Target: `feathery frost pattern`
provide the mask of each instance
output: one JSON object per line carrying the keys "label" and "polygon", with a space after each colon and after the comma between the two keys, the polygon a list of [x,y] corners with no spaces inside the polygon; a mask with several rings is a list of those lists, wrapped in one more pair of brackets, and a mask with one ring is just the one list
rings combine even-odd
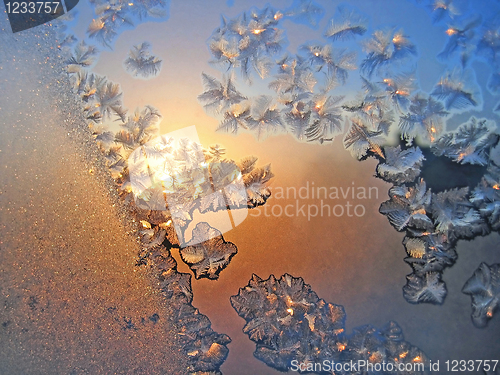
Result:
{"label": "feathery frost pattern", "polygon": [[454,71],[446,73],[437,84],[431,94],[433,96],[440,100],[444,101],[446,110],[454,109],[457,110],[462,111],[471,106],[474,107],[479,105],[479,100],[477,97],[477,90],[474,78],[471,70],[466,70],[462,72],[456,68]]}
{"label": "feathery frost pattern", "polygon": [[[472,118],[453,132],[446,132],[446,125],[453,115],[472,109],[482,110],[482,94],[475,77],[473,61],[483,59],[496,69],[500,61],[499,16],[467,15],[467,9],[457,0],[423,0],[415,3],[424,7],[447,36],[446,45],[437,58],[449,64],[448,69],[431,91],[425,92],[418,85],[417,47],[401,28],[375,29],[361,43],[365,53],[360,62],[361,89],[355,97],[334,94],[338,87],[347,84],[358,60],[354,51],[349,50],[346,43],[366,34],[369,29],[369,19],[352,6],[339,6],[322,35],[326,41],[309,41],[300,46],[297,53],[283,50],[286,44],[282,20],[293,16],[291,10],[254,9],[230,20],[224,18],[220,27],[214,31],[208,45],[216,61],[227,71],[218,90],[225,95],[214,95],[211,102],[200,94],[200,101],[221,118],[217,130],[234,133],[250,130],[260,141],[270,135],[287,131],[300,141],[327,143],[343,133],[343,147],[360,161],[373,156],[378,160],[377,177],[394,185],[389,193],[391,199],[381,205],[380,211],[398,231],[406,231],[407,262],[414,271],[408,278],[404,296],[412,303],[442,303],[447,292],[440,273],[456,261],[455,245],[459,239],[470,239],[499,229],[500,215],[497,190],[498,180],[491,171],[476,189],[431,190],[422,177],[435,158],[444,156],[456,163],[479,165],[494,171],[491,151],[500,141],[492,120]],[[252,78],[263,79],[275,94],[252,97],[245,92],[245,85],[251,85]],[[500,90],[495,70],[488,81],[488,88],[493,95]],[[307,10],[314,16],[310,1],[298,1],[293,5],[300,11]],[[231,74],[240,70],[244,83]],[[400,137],[407,145],[396,144],[395,137]],[[313,28],[316,23],[305,21]],[[226,76],[231,76],[230,88]]]}
{"label": "feathery frost pattern", "polygon": [[146,19],[151,18],[162,18],[166,17],[169,4],[169,0],[139,0],[129,1],[119,0],[111,2],[107,0],[91,0],[90,2],[93,7],[97,18],[93,19],[87,30],[88,37],[96,40],[104,46],[110,48],[115,39],[124,27],[132,27],[136,24],[142,22]]}
{"label": "feathery frost pattern", "polygon": [[500,230],[500,168],[492,162],[488,165],[487,172],[483,177],[482,180],[479,184],[473,191],[469,199],[479,211],[480,215],[487,220],[492,229],[496,231]]}
{"label": "feathery frost pattern", "polygon": [[[184,247],[173,224],[176,220],[186,229],[192,220],[193,210],[213,211],[256,207],[265,204],[271,193],[268,185],[273,176],[270,166],[257,167],[257,157],[247,157],[238,162],[225,158],[225,149],[217,144],[206,149],[185,139],[175,145],[165,136],[153,148],[148,145],[157,135],[162,116],[157,109],[149,105],[130,113],[123,107],[121,87],[104,77],[89,71],[97,54],[97,48],[80,41],[72,51],[66,47],[61,51],[66,55],[67,72],[73,85],[75,93],[81,100],[83,115],[118,187],[119,195],[143,229],[137,231],[141,247],[136,266],[148,266],[156,277],[161,292],[169,302],[166,313],[178,331],[182,349],[189,359],[187,371],[192,374],[207,373],[217,373],[228,354],[227,344],[231,341],[229,336],[212,331],[209,319],[192,306],[191,275],[179,272],[171,251],[178,249],[182,259],[190,266],[196,278],[217,279],[221,271],[226,268],[237,251],[236,245],[224,240],[219,230],[201,222],[194,229],[188,245]],[[154,176],[162,168],[168,168],[177,172],[163,179],[161,187],[148,185],[145,180]],[[148,44],[144,43],[135,49],[137,64],[142,57],[149,61],[146,55]],[[202,195],[209,189],[224,189],[224,194],[212,198]],[[176,195],[176,204],[169,206],[166,191]],[[120,130],[111,132],[109,121],[119,122]],[[232,180],[238,180],[243,188],[243,193],[231,185]],[[209,172],[205,175],[192,170],[204,165]],[[151,73],[155,68],[143,66],[137,67],[143,72]],[[142,192],[140,199],[134,200],[133,191]],[[129,178],[132,172],[137,172],[139,177],[134,179]],[[194,198],[204,197],[193,204]],[[164,207],[159,210],[150,207]]]}
{"label": "feathery frost pattern", "polygon": [[223,77],[223,81],[219,82],[216,78],[204,73],[202,75],[204,84],[206,91],[198,96],[198,99],[202,102],[207,103],[203,106],[208,110],[212,110],[217,113],[230,108],[233,105],[239,103],[247,98],[241,95],[236,89],[233,83],[233,79],[230,77]]}
{"label": "feathery frost pattern", "polygon": [[381,130],[375,131],[369,130],[368,128],[360,119],[352,118],[350,128],[344,139],[344,147],[349,150],[353,156],[359,160],[366,156],[368,152],[383,159],[385,158],[384,154],[380,145],[383,139]]}
{"label": "feathery frost pattern", "polygon": [[499,141],[499,135],[494,133],[495,126],[492,122],[485,119],[478,119],[471,117],[468,123],[462,124],[455,132],[447,133],[442,136],[433,143],[431,148],[433,153],[438,156],[443,155],[452,159],[456,162],[462,164],[473,164],[484,165],[488,164],[490,151]]}
{"label": "feathery frost pattern", "polygon": [[324,36],[334,41],[338,40],[343,41],[352,39],[357,35],[361,36],[367,31],[368,23],[368,19],[356,10],[344,5],[338,7],[334,16],[330,21]]}
{"label": "feathery frost pattern", "polygon": [[419,135],[425,141],[434,142],[439,135],[444,131],[444,124],[443,117],[446,117],[449,113],[444,110],[444,106],[441,102],[437,101],[431,97],[426,98],[417,94],[411,100],[408,113],[400,117],[399,126],[401,133],[401,138],[406,140],[407,144],[411,145],[414,139]]}
{"label": "feathery frost pattern", "polygon": [[[284,30],[280,28],[283,19],[291,18],[301,23],[306,17],[310,26],[316,25],[315,17],[324,11],[310,1],[300,0],[288,10],[278,10],[268,7],[261,10],[253,9],[233,19],[223,17],[221,26],[214,31],[208,43],[214,62],[228,72],[223,76],[222,83],[204,73],[202,77],[206,91],[198,97],[207,110],[222,117],[217,130],[234,133],[243,130],[253,132],[260,141],[270,135],[285,131],[293,134],[298,140],[324,143],[332,140],[342,132],[342,119],[340,103],[344,97],[331,95],[332,90],[340,84],[346,84],[350,72],[357,69],[355,52],[333,46],[329,43],[307,43],[300,47],[297,55],[286,52],[280,56],[285,45]],[[331,40],[345,40],[350,32],[354,36],[363,34],[361,25],[353,26],[364,21],[354,9],[341,7],[337,18],[346,28],[342,31],[338,30],[336,35],[332,34],[334,25],[330,25],[330,34],[326,37]],[[275,95],[246,96],[238,87],[237,79],[233,72],[241,72],[245,84],[250,85],[254,78],[267,80],[269,89],[275,91]],[[317,81],[327,76],[325,87],[317,87]],[[353,22],[352,28],[348,32],[346,24]]]}
{"label": "feathery frost pattern", "polygon": [[414,181],[420,174],[423,161],[425,159],[420,149],[416,147],[403,150],[399,147],[385,147],[385,163],[380,163],[377,167],[377,175],[385,181],[398,185]]}
{"label": "feathery frost pattern", "polygon": [[413,273],[407,276],[407,283],[403,288],[403,293],[406,300],[411,303],[419,303],[423,302],[435,304],[440,304],[443,302],[447,292],[445,285],[441,280],[441,273],[427,273],[422,276],[419,276]]}
{"label": "feathery frost pattern", "polygon": [[129,53],[129,57],[124,61],[124,65],[126,69],[132,76],[136,77],[149,78],[155,76],[159,73],[161,68],[162,60],[155,56],[151,55],[150,51],[151,45],[144,41],[141,45],[133,46]]}
{"label": "feathery frost pattern", "polygon": [[426,189],[425,181],[422,178],[414,187],[407,187],[406,185],[398,186],[393,186],[389,191],[390,201],[383,202],[380,208],[380,213],[387,216],[391,224],[396,230],[401,231],[406,228],[425,229],[431,228],[433,224],[431,219],[426,215],[431,201],[431,191]]}
{"label": "feathery frost pattern", "polygon": [[[371,363],[383,360],[394,365],[399,361],[422,364],[422,368],[415,367],[415,371],[407,374],[422,374],[427,358],[423,352],[404,340],[401,328],[394,322],[390,322],[380,330],[368,325],[355,328],[350,336],[345,333],[345,312],[342,306],[328,303],[318,297],[316,293],[302,279],[286,274],[277,280],[272,274],[266,281],[254,274],[248,285],[240,289],[238,294],[231,297],[231,304],[236,311],[246,322],[243,330],[256,345],[254,356],[268,365],[280,371],[289,371],[292,367],[292,360],[301,363],[321,363],[325,360],[337,363],[364,361]],[[356,373],[348,371],[344,373],[353,375]]]}
{"label": "feathery frost pattern", "polygon": [[371,77],[375,73],[380,74],[384,74],[386,70],[390,67],[401,63],[405,60],[417,55],[416,47],[403,32],[403,30],[378,30],[373,33],[372,38],[364,43],[364,48],[367,53],[367,57],[361,62],[361,72]]}

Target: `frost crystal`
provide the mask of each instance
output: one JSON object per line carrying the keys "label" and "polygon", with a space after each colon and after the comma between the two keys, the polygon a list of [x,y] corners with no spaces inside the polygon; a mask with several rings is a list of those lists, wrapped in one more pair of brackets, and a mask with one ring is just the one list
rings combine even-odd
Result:
{"label": "frost crystal", "polygon": [[488,229],[478,212],[468,200],[468,188],[462,188],[433,194],[431,209],[432,215],[436,223],[436,230],[445,234],[451,238],[462,238],[469,239],[481,234],[485,234]]}
{"label": "frost crystal", "polygon": [[368,54],[361,64],[361,71],[371,77],[374,73],[381,74],[382,70],[392,65],[417,54],[415,45],[404,34],[402,30],[397,31],[391,30],[388,31],[378,30],[373,33],[372,38],[364,43],[364,48]]}
{"label": "frost crystal", "polygon": [[[370,325],[361,326],[353,329],[353,333],[350,337],[346,347],[341,356],[341,361],[350,362],[364,361],[373,364],[383,362],[396,368],[399,364],[411,364],[414,371],[405,372],[405,374],[423,374],[427,358],[425,354],[418,348],[405,341],[402,330],[396,322],[392,321],[379,330]],[[361,372],[346,372],[346,374],[358,374]],[[419,370],[418,364],[421,366]]]}
{"label": "frost crystal", "polygon": [[500,303],[500,264],[494,264],[490,266],[483,262],[474,272],[473,276],[466,282],[462,289],[462,292],[471,296],[472,306],[472,320],[475,326],[480,328],[486,326],[488,322],[493,316],[496,310],[498,310]]}
{"label": "frost crystal", "polygon": [[343,100],[342,96],[335,97],[322,95],[315,97],[312,102],[311,117],[311,121],[305,130],[305,134],[309,142],[310,141],[324,141],[328,139],[332,139],[337,135],[341,133],[343,129],[342,124],[341,108],[338,104]]}
{"label": "frost crystal", "polygon": [[381,85],[370,81],[363,77],[362,77],[364,92],[358,102],[343,105],[342,108],[347,111],[355,114],[354,117],[360,117],[364,121],[370,124],[371,130],[380,131],[385,135],[389,134],[389,129],[394,120],[394,113],[391,109],[392,100],[389,100],[390,96],[388,91],[382,90]]}
{"label": "frost crystal", "polygon": [[77,72],[81,67],[87,68],[94,63],[96,55],[98,54],[98,50],[94,46],[88,45],[83,41],[79,42],[74,49],[74,53],[70,58],[65,61],[68,66],[68,72],[71,73]]}
{"label": "frost crystal", "polygon": [[492,162],[488,167],[487,172],[478,186],[474,190],[470,198],[469,199],[479,211],[480,215],[485,218],[494,230],[498,231],[500,228],[500,168]]}
{"label": "frost crystal", "polygon": [[479,91],[471,70],[466,70],[463,72],[457,69],[447,73],[441,79],[430,94],[440,100],[444,100],[446,110],[454,109],[463,111],[469,107],[473,107],[478,106],[478,96]]}
{"label": "frost crystal", "polygon": [[329,38],[333,41],[342,40],[342,41],[349,40],[358,35],[362,35],[367,31],[368,19],[355,10],[345,6],[339,6],[334,16],[331,20],[325,33],[325,37]]}
{"label": "frost crystal", "polygon": [[93,19],[87,30],[89,37],[97,39],[103,45],[111,48],[111,44],[123,26],[133,26],[135,21],[141,21],[145,18],[152,17],[164,17],[166,14],[165,10],[168,6],[169,2],[165,0],[138,0],[131,2],[126,2],[122,0],[117,1],[99,0],[91,0],[90,2],[95,8],[96,19]]}
{"label": "frost crystal", "polygon": [[443,51],[437,57],[441,59],[447,59],[459,51],[462,64],[465,66],[475,48],[473,41],[475,34],[475,30],[481,23],[481,17],[476,17],[473,19],[469,19],[459,25],[451,26],[446,30],[446,33],[449,37],[448,41]]}
{"label": "frost crystal", "polygon": [[315,71],[327,70],[329,75],[337,80],[344,85],[348,76],[348,71],[357,69],[355,62],[356,60],[356,52],[347,52],[344,50],[334,50],[332,46],[328,44],[327,45],[315,44],[307,44],[300,47],[300,49],[304,54],[304,58]]}
{"label": "frost crystal", "polygon": [[411,73],[407,73],[396,75],[393,77],[388,77],[383,79],[383,84],[385,87],[385,94],[387,95],[387,99],[393,104],[396,109],[400,112],[407,109],[410,102],[409,98],[411,94],[415,87],[415,77],[413,72]]}
{"label": "frost crystal", "polygon": [[207,103],[203,106],[208,110],[212,110],[218,113],[246,99],[246,98],[236,90],[231,77],[223,77],[222,83],[215,78],[207,74],[203,73],[202,75],[203,81],[206,91],[198,96],[198,99],[202,102]]}
{"label": "frost crystal", "polygon": [[[394,364],[401,359],[406,363],[426,363],[426,356],[421,351],[404,340],[401,329],[395,322],[390,322],[381,331],[369,326],[355,328],[351,337],[345,334],[345,313],[342,306],[327,303],[318,297],[302,279],[285,274],[278,280],[272,274],[266,281],[254,275],[247,286],[240,289],[238,295],[231,296],[231,304],[236,311],[246,322],[243,330],[256,345],[255,356],[268,365],[281,371],[289,371],[294,360],[300,363],[320,363],[326,360],[338,363],[361,360],[373,363],[385,360]],[[410,374],[421,374],[421,370]],[[354,374],[352,371],[345,374]]]}
{"label": "frost crystal", "polygon": [[408,256],[405,260],[412,268],[416,275],[422,276],[430,272],[442,272],[444,268],[452,266],[457,259],[457,255],[455,249],[449,241],[446,235],[439,233],[427,233],[419,238],[409,237],[407,236],[403,241]]}
{"label": "frost crystal", "polygon": [[311,0],[295,0],[289,10],[285,11],[285,15],[291,18],[293,22],[300,23],[304,23],[309,26],[316,27],[322,18],[324,14],[324,9],[322,8],[316,3]]}
{"label": "frost crystal", "polygon": [[407,227],[420,229],[433,228],[432,220],[427,215],[427,211],[430,205],[431,199],[431,191],[426,189],[425,181],[422,179],[412,187],[408,187],[405,185],[392,187],[389,191],[390,200],[382,203],[379,210],[382,214],[387,216],[391,224],[396,230],[401,231]]}
{"label": "frost crystal", "polygon": [[434,22],[439,22],[447,17],[451,19],[455,18],[457,16],[461,14],[460,9],[456,6],[457,0],[432,0],[432,13]]}
{"label": "frost crystal", "polygon": [[149,43],[143,42],[141,45],[133,46],[129,53],[129,56],[124,62],[125,67],[128,72],[132,74],[132,76],[136,77],[140,76],[144,78],[148,78],[154,76],[158,74],[161,68],[162,60],[161,60],[155,56],[151,55],[150,51],[149,51],[151,47]]}
{"label": "frost crystal", "polygon": [[416,147],[403,150],[399,147],[384,147],[385,155],[385,163],[380,163],[377,167],[377,175],[385,181],[398,185],[414,181],[416,177],[420,175],[422,165],[424,158],[420,148]]}
{"label": "frost crystal", "polygon": [[251,115],[247,120],[247,125],[250,130],[255,132],[258,139],[261,140],[265,138],[269,135],[276,132],[281,129],[284,130],[284,124],[276,104],[270,96],[261,95],[253,103],[251,107]]}
{"label": "frost crystal", "polygon": [[445,111],[442,103],[435,100],[432,97],[426,98],[417,94],[411,99],[411,103],[409,107],[409,113],[400,117],[399,127],[402,133],[401,138],[406,140],[408,145],[412,144],[413,139],[420,135],[424,140],[432,142],[440,135],[444,128],[443,118],[449,114]]}
{"label": "frost crystal", "polygon": [[[183,261],[188,264],[194,273],[196,278],[207,277],[210,279],[217,279],[221,270],[225,268],[229,263],[230,259],[236,254],[237,248],[233,243],[225,241],[220,231],[203,222],[198,224],[193,230],[193,241],[187,242],[187,247],[181,249],[180,252]],[[190,242],[195,243],[191,246]]]}
{"label": "frost crystal", "polygon": [[407,283],[403,288],[403,293],[406,300],[411,303],[419,303],[424,302],[436,304],[442,304],[447,293],[445,285],[441,280],[441,274],[439,273],[430,272],[420,276],[414,273],[407,276]]}
{"label": "frost crystal", "polygon": [[433,143],[431,149],[436,156],[446,156],[461,164],[473,164],[486,165],[489,159],[489,155],[491,148],[497,145],[500,138],[500,135],[494,133],[495,126],[489,121],[485,119],[478,120],[474,117],[470,117],[469,123],[462,124],[455,132],[447,133],[442,136]]}
{"label": "frost crystal", "polygon": [[495,14],[492,18],[485,23],[481,38],[478,44],[477,49],[477,53],[485,57],[489,63],[495,66],[500,62],[500,15]]}
{"label": "frost crystal", "polygon": [[243,174],[243,178],[244,184],[247,190],[248,201],[247,203],[250,208],[259,206],[265,203],[271,194],[268,184],[271,178],[274,176],[270,169],[270,165],[267,165],[261,168],[249,168],[247,173]]}

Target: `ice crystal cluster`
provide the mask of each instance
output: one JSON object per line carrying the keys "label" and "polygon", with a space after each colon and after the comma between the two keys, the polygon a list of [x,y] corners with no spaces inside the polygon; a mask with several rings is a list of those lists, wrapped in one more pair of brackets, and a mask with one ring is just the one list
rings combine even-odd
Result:
{"label": "ice crystal cluster", "polygon": [[479,267],[475,271],[472,277],[467,281],[463,287],[462,292],[471,296],[472,304],[472,321],[476,327],[485,327],[494,314],[498,309],[500,305],[500,264],[494,264],[490,266],[485,263],[481,263]]}
{"label": "ice crystal cluster", "polygon": [[[446,133],[432,143],[431,150],[435,156],[447,158],[459,164],[487,166],[487,172],[477,187],[472,191],[467,187],[453,189],[434,193],[428,188],[424,179],[420,177],[420,169],[424,159],[419,147],[407,148],[407,153],[401,152],[401,148],[383,147],[386,159],[382,159],[377,167],[377,176],[395,185],[389,190],[390,200],[381,204],[380,212],[387,217],[391,225],[397,230],[407,232],[403,243],[407,253],[405,260],[413,269],[413,273],[407,276],[407,283],[403,290],[405,298],[412,303],[426,302],[439,304],[443,302],[447,292],[441,276],[444,269],[453,265],[457,258],[455,247],[459,239],[471,239],[479,235],[484,235],[492,231],[498,231],[499,205],[499,195],[497,191],[498,167],[490,157],[491,149],[498,144],[499,135],[494,133],[494,126],[484,119],[478,120],[472,117],[469,122],[462,125],[455,131]],[[394,153],[399,154],[400,158],[394,158]]]}
{"label": "ice crystal cluster", "polygon": [[[231,304],[236,311],[246,322],[243,330],[256,345],[255,357],[272,367],[282,371],[287,371],[292,368],[292,361],[299,363],[320,363],[333,361],[337,363],[365,361],[372,364],[384,362],[395,366],[400,363],[421,363],[425,366],[427,359],[422,351],[404,340],[401,328],[394,322],[389,322],[382,330],[369,325],[355,328],[350,336],[345,333],[345,312],[342,306],[324,302],[302,279],[286,274],[277,280],[272,274],[266,281],[254,275],[247,286],[240,289],[238,295],[231,297]],[[346,371],[341,374],[369,374],[360,368],[359,371]],[[407,374],[418,374],[424,371],[416,371]]]}
{"label": "ice crystal cluster", "polygon": [[[313,27],[324,13],[312,1],[301,1],[288,10],[279,10],[269,7],[261,10],[253,9],[233,19],[223,18],[221,26],[214,31],[208,42],[214,63],[226,71],[221,80],[203,73],[205,91],[199,97],[205,108],[221,118],[218,130],[235,133],[244,130],[254,133],[259,140],[279,132],[290,132],[299,140],[326,142],[342,132],[342,120],[340,103],[344,97],[331,95],[331,91],[340,84],[345,84],[350,71],[356,69],[356,56],[354,52],[335,47],[330,42],[346,40],[366,32],[366,18],[353,9],[341,7],[331,21],[325,35],[325,43],[310,42],[300,47],[298,53],[294,54],[284,51],[286,43],[282,26],[283,20],[289,18],[296,21],[307,20],[307,24]],[[244,85],[250,84],[256,78],[268,82],[269,92],[259,96],[249,97],[241,92],[237,85],[239,71]],[[319,79],[327,83],[322,87],[318,87]]]}
{"label": "ice crystal cluster", "polygon": [[131,27],[147,19],[154,18],[166,18],[170,0],[90,0],[91,5],[93,6],[96,17],[88,26],[87,33],[90,38],[94,39],[104,46],[110,48],[115,39],[124,27]]}
{"label": "ice crystal cluster", "polygon": [[158,74],[161,68],[162,60],[155,56],[150,53],[151,44],[144,42],[142,44],[135,46],[130,50],[128,58],[124,61],[124,65],[126,69],[132,76],[137,77],[149,78]]}
{"label": "ice crystal cluster", "polygon": [[[458,240],[473,238],[499,229],[498,164],[491,157],[491,150],[500,142],[495,122],[486,118],[472,117],[453,131],[446,131],[446,123],[453,120],[452,116],[483,107],[482,92],[476,80],[472,61],[485,60],[493,70],[487,86],[491,93],[499,94],[500,18],[496,12],[482,15],[476,13],[470,4],[453,0],[426,0],[416,2],[430,12],[434,22],[448,38],[437,59],[448,64],[448,68],[427,93],[420,89],[417,78],[418,48],[401,27],[369,29],[368,18],[354,7],[339,6],[323,32],[324,40],[303,43],[294,54],[287,49],[282,20],[287,12],[269,7],[262,10],[254,9],[230,20],[225,18],[209,39],[209,47],[215,62],[226,70],[221,80],[204,74],[203,79],[206,91],[198,97],[208,110],[221,119],[217,130],[236,133],[242,130],[253,132],[259,140],[278,132],[289,132],[299,140],[326,143],[343,133],[343,146],[359,161],[374,156],[378,161],[376,176],[394,185],[389,192],[390,200],[382,204],[380,211],[396,230],[405,232],[406,261],[414,270],[408,277],[403,296],[411,303],[442,303],[447,293],[442,277],[443,270],[454,264],[457,257],[455,249]],[[426,181],[422,172],[426,166],[426,155],[458,165],[485,167],[487,172],[477,187],[464,184],[438,190]],[[352,99],[336,94],[337,88],[347,82],[359,65],[360,90]],[[252,79],[265,80],[270,91],[254,98],[246,94],[245,87],[252,84]],[[355,51],[348,48],[357,42],[364,52],[359,61]],[[393,140],[401,137],[400,145]]]}
{"label": "ice crystal cluster", "polygon": [[[179,272],[171,251],[179,250],[181,259],[189,265],[196,278],[216,279],[237,252],[236,245],[225,241],[220,231],[201,221],[191,230],[191,240],[182,246],[173,224],[180,223],[183,235],[193,218],[193,211],[213,212],[225,209],[252,208],[264,204],[270,196],[269,182],[273,175],[269,166],[257,167],[257,157],[250,156],[236,162],[225,157],[225,149],[219,145],[210,146],[207,150],[187,139],[180,139],[175,146],[167,138],[163,148],[149,148],[147,143],[157,136],[161,115],[157,109],[148,105],[131,113],[123,106],[120,86],[89,70],[97,53],[96,48],[80,41],[72,51],[67,47],[63,48],[67,53],[66,65],[75,93],[81,100],[83,118],[87,121],[109,169],[118,186],[120,196],[142,228],[140,235],[141,250],[137,264],[150,266],[157,278],[159,287],[169,302],[170,315],[179,331],[182,346],[190,362],[189,373],[196,374],[212,373],[217,374],[228,353],[227,344],[231,341],[229,336],[212,331],[209,319],[192,306],[191,275]],[[172,168],[171,191],[180,197],[177,201],[183,208],[169,206],[164,191],[168,186],[164,186],[160,189],[146,189],[140,200],[134,199],[133,192],[142,181],[130,179],[131,168],[153,175],[157,166],[153,163],[138,165],[129,165],[129,157],[139,150],[153,157],[161,153]],[[205,166],[208,174],[203,181],[187,175],[186,165],[190,160]],[[216,196],[205,196],[198,200],[199,187],[209,184],[212,190],[227,189],[228,193],[219,201]],[[244,194],[240,196],[228,186],[237,177],[243,186]],[[111,132],[110,121],[119,122],[120,130]],[[151,209],[151,206],[162,206],[163,210]],[[144,44],[137,48],[143,50]],[[185,214],[181,218],[179,212]]]}

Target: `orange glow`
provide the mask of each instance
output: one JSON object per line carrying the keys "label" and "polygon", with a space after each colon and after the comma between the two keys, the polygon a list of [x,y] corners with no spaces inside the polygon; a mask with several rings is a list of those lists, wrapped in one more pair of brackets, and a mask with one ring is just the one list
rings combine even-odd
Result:
{"label": "orange glow", "polygon": [[498,184],[496,184],[491,187],[494,187],[492,188],[496,190],[500,190],[500,185]]}
{"label": "orange glow", "polygon": [[399,357],[400,358],[402,359],[406,357],[408,353],[409,352],[404,352],[400,354]]}
{"label": "orange glow", "polygon": [[278,11],[274,16],[274,20],[280,20],[283,16],[283,14],[282,13]]}
{"label": "orange glow", "polygon": [[402,35],[401,34],[397,34],[393,37],[392,41],[394,44],[398,44],[404,41],[404,39]]}
{"label": "orange glow", "polygon": [[446,34],[449,36],[451,36],[457,33],[457,30],[453,28],[450,27],[450,28],[446,30]]}
{"label": "orange glow", "polygon": [[292,308],[288,308],[287,311],[290,315],[293,315],[294,311]]}
{"label": "orange glow", "polygon": [[267,29],[256,29],[251,32],[256,35],[257,35],[261,33]]}
{"label": "orange glow", "polygon": [[318,57],[319,56],[319,52],[315,52],[314,55]]}
{"label": "orange glow", "polygon": [[415,362],[421,362],[422,360],[420,356],[416,356],[413,360]]}

